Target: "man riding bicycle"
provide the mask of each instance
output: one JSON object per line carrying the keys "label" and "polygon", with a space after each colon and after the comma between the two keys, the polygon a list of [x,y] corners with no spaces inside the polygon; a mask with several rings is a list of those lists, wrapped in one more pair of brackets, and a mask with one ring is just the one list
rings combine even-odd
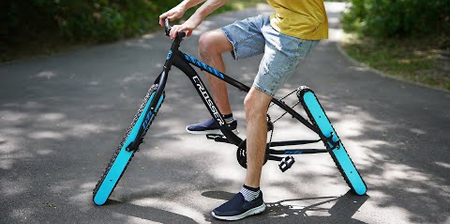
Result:
{"label": "man riding bicycle", "polygon": [[[262,192],[259,187],[265,154],[267,131],[266,114],[271,99],[295,71],[300,61],[304,60],[311,50],[318,44],[319,40],[328,38],[328,22],[323,2],[322,0],[266,0],[275,11],[272,15],[268,16],[261,15],[245,19],[201,35],[199,41],[199,53],[203,61],[225,74],[225,67],[221,53],[230,51],[236,60],[256,55],[263,54],[259,69],[251,89],[246,96],[244,102],[247,126],[246,132],[247,140],[247,173],[243,188],[230,200],[213,210],[212,214],[215,218],[225,220],[237,220],[245,217],[263,212],[265,208]],[[186,10],[200,3],[205,2],[191,17],[182,24],[173,26],[170,33],[172,40],[176,37],[177,32],[184,31],[189,37],[195,28],[199,26],[205,17],[226,3],[229,0],[189,0],[185,0],[177,6],[159,16],[160,25],[164,27],[164,19],[174,20],[181,17]],[[226,84],[221,80],[206,73],[215,101],[230,128],[236,131],[237,123],[232,114],[232,110],[229,102]],[[213,118],[204,122],[190,125],[186,128],[189,133],[197,134],[218,133],[220,127]]]}

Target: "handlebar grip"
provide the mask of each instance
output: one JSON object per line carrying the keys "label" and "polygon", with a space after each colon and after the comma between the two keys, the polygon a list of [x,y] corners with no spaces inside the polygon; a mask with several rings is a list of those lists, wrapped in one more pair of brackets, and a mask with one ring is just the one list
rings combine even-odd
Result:
{"label": "handlebar grip", "polygon": [[[167,18],[166,17],[164,22],[165,26],[165,30],[166,36],[169,36],[171,29],[172,28],[169,23],[169,19]],[[182,31],[178,32],[178,35],[183,38],[184,37],[186,36],[186,32],[185,31]]]}
{"label": "handlebar grip", "polygon": [[165,26],[165,30],[166,36],[169,36],[171,28],[170,24],[169,23],[169,19],[167,18],[165,18],[165,23],[164,21]]}

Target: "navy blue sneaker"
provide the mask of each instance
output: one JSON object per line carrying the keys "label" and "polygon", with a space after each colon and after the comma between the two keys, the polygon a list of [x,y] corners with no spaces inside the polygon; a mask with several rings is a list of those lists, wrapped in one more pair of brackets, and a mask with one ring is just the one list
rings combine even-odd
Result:
{"label": "navy blue sneaker", "polygon": [[[187,132],[193,134],[222,134],[219,128],[219,124],[218,123],[215,119],[211,118],[210,119],[206,121],[201,123],[193,124],[187,126],[186,129]],[[233,120],[232,122],[228,124],[231,129],[233,133],[238,134],[237,127],[237,120]]]}
{"label": "navy blue sneaker", "polygon": [[240,193],[237,194],[227,202],[218,207],[212,211],[212,216],[220,220],[226,220],[230,221],[242,219],[249,216],[253,215],[258,214],[264,211],[266,207],[264,203],[263,198],[262,191],[259,195],[255,200],[249,202],[245,200],[243,195]]}

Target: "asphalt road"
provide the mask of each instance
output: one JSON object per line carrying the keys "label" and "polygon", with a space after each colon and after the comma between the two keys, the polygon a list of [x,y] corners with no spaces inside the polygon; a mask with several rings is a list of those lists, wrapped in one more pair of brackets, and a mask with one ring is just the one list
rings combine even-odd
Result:
{"label": "asphalt road", "polygon": [[[240,189],[245,173],[235,160],[235,146],[211,142],[204,137],[187,134],[184,129],[187,124],[205,119],[209,116],[188,80],[177,69],[173,69],[166,90],[167,97],[142,146],[106,205],[99,207],[92,203],[92,190],[129,125],[142,98],[160,70],[171,41],[160,32],[145,37],[54,55],[18,61],[0,65],[0,223],[219,223],[210,216],[211,210],[222,203]],[[369,187],[368,195],[361,197],[352,194],[327,154],[298,156],[292,170],[281,174],[276,162],[268,162],[264,168],[262,188],[268,208],[263,214],[243,220],[244,223],[450,223],[450,142],[450,93],[386,78],[350,61],[338,51],[337,42],[340,33],[338,20],[343,4],[327,4],[330,21],[330,40],[321,42],[312,55],[280,92],[279,97],[302,84],[315,90],[347,149]],[[271,13],[268,6],[261,5],[244,11],[227,13],[207,19],[191,37],[184,40],[181,50],[195,56],[199,34],[245,17],[262,13]],[[250,85],[257,70],[260,57],[236,61],[226,54],[227,73]],[[290,119],[278,121],[274,138],[316,138],[313,134]],[[239,121],[241,135],[245,136],[245,123],[242,102],[245,94],[229,89],[235,114]]]}

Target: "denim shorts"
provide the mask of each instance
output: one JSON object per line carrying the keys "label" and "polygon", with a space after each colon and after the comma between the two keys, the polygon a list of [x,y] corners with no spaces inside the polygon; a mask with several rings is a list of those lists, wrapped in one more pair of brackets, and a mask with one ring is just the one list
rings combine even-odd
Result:
{"label": "denim shorts", "polygon": [[254,81],[253,86],[268,95],[273,97],[278,90],[283,86],[286,81],[295,71],[300,61],[304,60],[311,50],[318,44],[319,40],[307,40],[285,35],[274,29],[270,24],[270,17],[267,15],[260,15],[242,20],[223,27],[221,29],[233,47],[232,56],[237,60],[257,55],[264,54],[260,64],[259,69]]}

